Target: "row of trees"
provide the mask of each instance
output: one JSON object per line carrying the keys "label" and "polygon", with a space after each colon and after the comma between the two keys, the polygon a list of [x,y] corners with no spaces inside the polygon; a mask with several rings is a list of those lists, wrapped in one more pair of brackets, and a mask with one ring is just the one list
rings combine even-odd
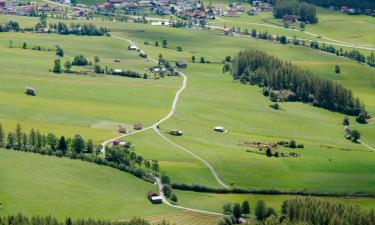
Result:
{"label": "row of trees", "polygon": [[[360,63],[365,63],[371,67],[375,67],[375,53],[370,53],[370,55],[366,56],[359,51],[354,49],[350,51],[345,51],[341,48],[336,48],[332,45],[327,45],[323,43],[321,46],[318,42],[311,42],[310,45],[311,48],[316,49],[334,54],[338,56],[342,56]],[[295,44],[302,44],[299,42]]]}
{"label": "row of trees", "polygon": [[0,32],[19,31],[20,31],[20,27],[18,23],[18,22],[10,20],[9,22],[4,24],[0,24]]}
{"label": "row of trees", "polygon": [[83,153],[94,153],[94,145],[92,140],[90,139],[86,141],[78,134],[71,138],[66,138],[63,136],[59,137],[52,133],[44,134],[39,131],[40,130],[31,129],[29,133],[24,132],[18,123],[14,132],[8,132],[7,136],[0,122],[0,147],[4,147],[8,149],[37,152],[43,154],[55,155],[60,156],[68,156],[74,153],[78,154]]}
{"label": "row of trees", "polygon": [[331,6],[338,7],[346,6],[351,8],[360,9],[375,9],[375,1],[371,0],[302,0],[306,2],[307,2],[324,7],[328,7],[327,8]]}
{"label": "row of trees", "polygon": [[79,159],[101,165],[104,165],[119,169],[123,171],[131,173],[135,176],[149,181],[149,175],[145,173],[148,171],[158,174],[161,169],[157,160],[146,160],[141,156],[136,154],[132,145],[129,143],[121,147],[117,145],[109,148],[106,146],[104,159],[100,154],[101,152],[101,146],[95,147],[93,142],[91,139],[85,140],[81,135],[77,134],[72,138],[66,138],[62,136],[58,138],[55,134],[49,133],[46,135],[37,130],[33,129],[28,133],[23,132],[21,127],[18,123],[14,132],[8,132],[7,136],[0,122],[0,148],[3,147],[16,150],[39,153],[45,155],[54,155],[60,157],[67,157],[73,159]]}
{"label": "row of trees", "polygon": [[277,0],[275,6],[274,11],[273,13],[275,18],[282,18],[287,15],[293,15],[298,16],[300,21],[302,21],[312,23],[317,23],[318,19],[316,15],[316,8],[312,5],[308,3],[295,0]]}
{"label": "row of trees", "polygon": [[66,35],[71,34],[89,36],[100,36],[109,35],[110,30],[109,28],[101,27],[95,27],[97,26],[91,23],[87,24],[88,23],[79,24],[81,23],[74,24],[76,23],[71,23],[69,26],[66,24],[62,22],[57,22],[59,23],[50,23],[49,26],[51,32],[56,32],[59,34]]}
{"label": "row of trees", "polygon": [[164,173],[162,173],[161,177],[161,181],[163,185],[163,189],[162,190],[164,194],[164,196],[170,199],[170,200],[173,204],[177,204],[178,199],[176,195],[173,191],[173,187],[172,187],[170,178]]}
{"label": "row of trees", "polygon": [[284,96],[287,91],[287,97],[283,98],[289,101],[300,101],[313,104],[314,106],[321,107],[335,111],[341,112],[350,115],[358,115],[365,110],[364,104],[357,98],[353,97],[352,91],[330,80],[317,76],[306,70],[302,70],[296,66],[260,51],[252,50],[242,51],[237,55],[232,63],[231,71],[234,79],[238,79],[243,83],[247,83],[267,87],[273,90],[279,90]]}
{"label": "row of trees", "polygon": [[356,61],[360,63],[365,63],[371,67],[375,67],[375,54],[373,52],[366,56],[359,51],[354,49],[350,51],[345,51],[341,48],[337,48],[332,45],[322,44],[317,43],[319,42],[314,41],[309,44],[306,40],[300,40],[295,36],[291,39],[289,39],[285,36],[281,36],[272,34],[267,31],[258,31],[255,29],[247,30],[249,29],[241,30],[238,26],[238,28],[233,27],[232,30],[237,33],[251,36],[251,37],[265,40],[276,41],[282,44],[286,44],[291,43],[297,45],[308,47],[319,50],[327,52],[350,59]]}
{"label": "row of trees", "polygon": [[[256,220],[250,220],[245,224],[250,225],[370,225],[375,224],[375,210],[365,211],[361,210],[360,206],[346,204],[309,197],[295,197],[284,201],[281,207],[281,215],[277,216],[274,209],[266,206],[265,202],[261,200],[257,202],[254,212]],[[239,204],[236,204],[232,209],[233,217],[224,217],[217,225],[231,225],[237,222],[242,209]],[[223,209],[229,209],[230,205],[226,204]]]}
{"label": "row of trees", "polygon": [[60,222],[57,218],[50,216],[36,216],[28,217],[21,214],[11,215],[0,217],[0,225],[169,225],[169,223],[165,221],[160,222],[152,224],[144,219],[136,218],[126,221],[117,221],[115,222],[103,220],[85,219],[75,219],[69,218],[71,217],[66,218],[65,222]]}

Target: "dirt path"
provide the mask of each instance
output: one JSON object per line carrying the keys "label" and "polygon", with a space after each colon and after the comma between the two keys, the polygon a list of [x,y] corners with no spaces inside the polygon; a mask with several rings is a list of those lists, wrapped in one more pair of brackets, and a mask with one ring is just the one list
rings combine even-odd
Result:
{"label": "dirt path", "polygon": [[156,182],[158,186],[160,195],[162,199],[163,203],[164,203],[169,206],[176,208],[190,211],[195,212],[202,213],[219,216],[224,216],[224,214],[220,213],[203,210],[195,209],[181,206],[172,204],[168,201],[164,195],[163,190],[163,185],[160,179],[161,178],[155,177]]}
{"label": "dirt path", "polygon": [[[371,125],[375,123],[375,121],[373,121],[367,124],[357,124],[350,126],[351,125],[347,126],[344,126],[344,133],[346,129],[352,127],[367,125]],[[370,150],[375,152],[375,148],[372,147],[367,144],[361,140],[360,139],[356,141],[361,144]]]}
{"label": "dirt path", "polygon": [[188,149],[176,143],[175,143],[162,134],[157,127],[154,127],[154,131],[163,139],[172,145],[179,149],[184,151],[189,154],[203,163],[208,167],[218,183],[223,187],[227,189],[229,189],[229,188],[221,179],[217,173],[211,165],[205,160]]}
{"label": "dirt path", "polygon": [[[180,97],[181,93],[183,92],[186,87],[188,78],[185,74],[179,71],[179,74],[182,76],[183,80],[182,84],[180,88],[176,93],[173,100],[171,108],[169,112],[166,116],[159,120],[155,123],[141,130],[138,130],[130,133],[124,134],[114,138],[107,140],[102,143],[102,153],[105,153],[105,146],[116,140],[132,135],[152,129],[163,139],[172,145],[179,149],[184,151],[205,164],[209,169],[220,186],[225,188],[229,188],[220,178],[219,176],[212,166],[205,160],[194,153],[188,149],[172,141],[163,135],[157,128],[159,125],[172,117],[176,110],[176,106]],[[128,39],[116,36],[112,36],[112,38],[123,40],[127,42],[132,45],[136,46],[134,42]],[[150,58],[149,59],[155,62],[159,62],[157,60]]]}

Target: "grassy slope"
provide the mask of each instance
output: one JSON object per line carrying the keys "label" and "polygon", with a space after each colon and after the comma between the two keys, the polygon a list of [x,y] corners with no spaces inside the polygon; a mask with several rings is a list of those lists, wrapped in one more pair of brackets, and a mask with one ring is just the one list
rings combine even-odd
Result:
{"label": "grassy slope", "polygon": [[[274,196],[270,195],[257,195],[235,194],[204,194],[193,192],[180,191],[176,191],[178,198],[182,205],[199,209],[204,209],[209,210],[215,212],[222,212],[222,206],[227,203],[241,203],[246,200],[249,201],[251,209],[251,214],[254,215],[254,211],[257,201],[261,200],[265,201],[267,206],[274,208],[279,215],[281,211],[282,202],[286,200],[292,196],[285,195],[278,195]],[[347,204],[355,204],[360,205],[362,209],[369,210],[375,208],[375,200],[373,199],[342,198],[320,198],[326,200],[331,200],[341,202]]]}
{"label": "grassy slope", "polygon": [[[301,189],[335,191],[371,191],[374,179],[372,170],[373,154],[362,150],[366,150],[363,146],[352,144],[343,138],[341,122],[343,115],[299,103],[282,103],[283,111],[274,111],[268,107],[269,103],[268,99],[263,97],[259,88],[234,83],[228,75],[221,75],[221,65],[215,64],[206,65],[190,64],[186,73],[189,77],[189,85],[182,97],[175,117],[162,126],[162,131],[177,128],[185,131],[185,136],[172,139],[202,156],[212,164],[227,183],[233,182],[240,187],[287,189]],[[153,41],[163,39],[168,31],[168,41],[170,48],[181,45],[185,52],[175,57],[176,51],[146,46],[149,52],[156,55],[160,52],[169,59],[190,58],[193,51],[197,58],[204,56],[211,61],[218,62],[226,55],[235,53],[243,48],[257,48],[276,55],[281,58],[291,60],[302,67],[310,69],[319,75],[334,79],[353,89],[354,93],[365,101],[370,111],[374,112],[375,101],[372,97],[375,93],[371,85],[372,70],[346,60],[306,48],[291,46],[283,46],[265,41],[257,41],[249,39],[221,37],[214,33],[195,31],[171,30],[167,28],[136,27],[118,35],[128,36],[133,39]],[[246,153],[246,148],[238,146],[238,140],[260,140],[271,141],[286,140],[293,138],[306,145],[306,149],[301,151],[302,157],[298,158],[268,159],[263,156]],[[223,125],[230,129],[230,134],[224,136],[210,131],[214,125]],[[337,77],[331,69],[336,64],[343,65],[343,73]],[[335,151],[319,146],[326,145],[337,147]],[[364,138],[371,139],[373,132],[363,134]],[[190,183],[190,179],[184,176],[186,183]],[[343,151],[338,148],[350,149],[353,151]],[[354,73],[361,70],[361,74]],[[330,157],[333,161],[329,162]]]}
{"label": "grassy slope", "polygon": [[[356,15],[352,16],[336,11],[325,9],[326,8],[317,7],[317,15],[320,23],[306,26],[306,31],[325,37],[331,38],[340,41],[354,44],[367,46],[368,45],[375,46],[375,34],[371,31],[375,29],[375,20],[373,17],[362,15]],[[312,40],[320,40],[320,39],[305,33],[301,32],[298,30],[290,30],[280,29],[252,24],[245,24],[248,23],[258,23],[272,25],[276,25],[282,27],[284,26],[283,21],[273,18],[272,12],[264,12],[266,13],[261,13],[255,16],[249,16],[245,13],[233,18],[229,17],[223,17],[221,18],[228,22],[222,22],[219,20],[211,21],[212,24],[220,25],[232,26],[251,29],[256,28],[254,29],[265,31],[267,30],[273,34],[286,35],[291,37],[295,35],[300,38],[304,38]],[[295,23],[290,26],[299,29],[299,24]],[[250,8],[250,4],[244,4],[246,9]],[[220,1],[216,4],[223,5],[223,1]],[[332,41],[325,40],[325,41],[332,42]]]}
{"label": "grassy slope", "polygon": [[[41,52],[16,48],[9,48],[9,40],[12,40],[14,45],[19,46],[26,40],[30,47],[37,45],[51,49],[57,43],[65,52],[65,56],[62,60],[62,64],[67,60],[71,60],[75,55],[82,54],[92,60],[95,55],[99,56],[103,67],[127,69],[142,72],[154,64],[150,62],[145,62],[134,52],[127,51],[127,42],[107,37],[91,37],[91,38],[72,36],[2,33],[0,37],[0,64],[3,69],[0,78],[0,97],[8,100],[1,103],[0,120],[7,130],[13,130],[18,121],[27,129],[33,127],[46,132],[52,131],[58,134],[72,135],[77,132],[98,141],[115,136],[115,129],[106,130],[92,129],[92,125],[102,121],[120,122],[132,124],[138,121],[148,125],[166,114],[175,91],[180,80],[176,78],[169,78],[158,80],[148,80],[109,76],[95,76],[57,75],[47,71],[52,68],[55,57],[54,52]],[[30,97],[23,94],[25,86],[35,87],[38,93],[37,97]],[[121,63],[115,63],[113,59],[120,59]],[[81,70],[77,66],[72,70]]]}
{"label": "grassy slope", "polygon": [[67,216],[84,218],[88,217],[113,220],[126,218],[136,216],[141,216],[152,215],[176,211],[169,207],[162,205],[152,205],[147,199],[147,192],[156,188],[151,184],[147,183],[128,174],[114,169],[85,162],[38,155],[37,154],[0,150],[0,202],[2,202],[0,209],[0,215],[15,214],[19,212],[28,215],[54,215],[60,219],[64,219]]}

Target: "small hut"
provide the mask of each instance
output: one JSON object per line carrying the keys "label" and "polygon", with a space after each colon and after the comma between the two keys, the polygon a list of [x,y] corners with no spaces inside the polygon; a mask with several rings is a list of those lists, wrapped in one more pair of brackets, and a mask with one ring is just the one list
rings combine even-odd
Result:
{"label": "small hut", "polygon": [[169,131],[169,134],[175,136],[182,136],[183,135],[183,131],[179,130],[173,130]]}
{"label": "small hut", "polygon": [[143,125],[140,123],[136,123],[133,125],[133,129],[136,130],[142,130],[143,129]]}
{"label": "small hut", "polygon": [[118,128],[118,132],[121,133],[127,133],[126,127],[120,126]]}
{"label": "small hut", "polygon": [[26,87],[25,94],[28,95],[32,96],[36,96],[36,92],[34,88],[30,87]]}
{"label": "small hut", "polygon": [[188,62],[184,60],[180,60],[176,62],[176,66],[182,69],[185,68],[187,68],[188,63],[186,63]]}
{"label": "small hut", "polygon": [[220,126],[216,126],[215,128],[214,126],[214,131],[219,132],[224,132],[225,131],[224,127]]}

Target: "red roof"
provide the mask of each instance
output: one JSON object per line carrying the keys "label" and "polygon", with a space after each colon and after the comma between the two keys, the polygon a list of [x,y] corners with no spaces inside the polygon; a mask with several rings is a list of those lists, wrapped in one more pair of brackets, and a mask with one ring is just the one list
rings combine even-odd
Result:
{"label": "red roof", "polygon": [[151,198],[152,197],[157,196],[159,195],[154,192],[151,191],[148,193],[148,197]]}

